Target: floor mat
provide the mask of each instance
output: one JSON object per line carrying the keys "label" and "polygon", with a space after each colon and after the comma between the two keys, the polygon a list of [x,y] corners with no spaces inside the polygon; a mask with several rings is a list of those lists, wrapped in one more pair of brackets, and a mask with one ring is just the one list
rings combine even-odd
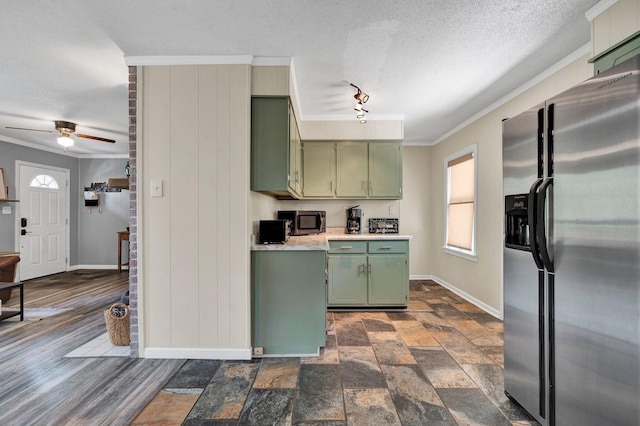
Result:
{"label": "floor mat", "polygon": [[65,357],[130,357],[130,346],[116,346],[111,343],[107,331],[105,333],[88,342],[65,355]]}

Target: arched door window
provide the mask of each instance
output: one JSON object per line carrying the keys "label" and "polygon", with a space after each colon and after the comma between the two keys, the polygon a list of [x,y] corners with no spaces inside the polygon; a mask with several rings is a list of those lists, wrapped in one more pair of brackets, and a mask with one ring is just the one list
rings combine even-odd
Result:
{"label": "arched door window", "polygon": [[59,186],[56,180],[52,177],[48,175],[42,174],[34,177],[30,184],[30,187],[42,188],[53,189],[59,189]]}

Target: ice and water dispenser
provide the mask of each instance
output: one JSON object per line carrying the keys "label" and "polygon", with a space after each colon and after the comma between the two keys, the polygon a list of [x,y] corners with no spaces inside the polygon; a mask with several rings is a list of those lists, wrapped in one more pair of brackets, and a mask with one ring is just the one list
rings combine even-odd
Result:
{"label": "ice and water dispenser", "polygon": [[528,194],[518,194],[516,195],[509,195],[505,196],[505,246],[511,248],[522,250],[530,250],[528,214]]}

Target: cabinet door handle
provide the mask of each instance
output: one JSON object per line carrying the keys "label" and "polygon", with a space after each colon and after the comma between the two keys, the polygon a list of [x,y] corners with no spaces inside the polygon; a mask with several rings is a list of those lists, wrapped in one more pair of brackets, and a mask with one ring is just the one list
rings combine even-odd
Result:
{"label": "cabinet door handle", "polygon": [[372,195],[372,187],[370,179],[368,182],[368,189],[369,195]]}
{"label": "cabinet door handle", "polygon": [[372,266],[370,263],[368,266],[368,273],[371,274],[372,272]]}
{"label": "cabinet door handle", "polygon": [[382,250],[388,250],[392,249],[392,246],[383,246],[379,248]]}
{"label": "cabinet door handle", "polygon": [[340,249],[351,249],[354,247],[352,246],[341,246]]}
{"label": "cabinet door handle", "polygon": [[361,264],[360,267],[362,268],[359,268],[359,272],[361,272],[361,274],[365,274],[365,264]]}
{"label": "cabinet door handle", "polygon": [[330,185],[330,193],[334,192],[333,191],[333,183],[331,180]]}

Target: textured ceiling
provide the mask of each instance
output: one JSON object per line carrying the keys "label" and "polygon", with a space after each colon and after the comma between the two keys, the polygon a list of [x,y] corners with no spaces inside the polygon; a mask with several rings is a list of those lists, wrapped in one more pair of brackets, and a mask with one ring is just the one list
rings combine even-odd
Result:
{"label": "textured ceiling", "polygon": [[70,151],[76,154],[103,154],[126,153],[128,148],[127,68],[123,56],[240,55],[293,58],[302,119],[354,119],[351,81],[372,96],[367,104],[370,119],[404,118],[406,142],[428,144],[588,42],[590,38],[585,12],[595,4],[596,0],[405,0],[397,3],[384,0],[317,1],[305,0],[112,0],[106,1],[68,0],[46,1],[3,1],[0,16],[0,140],[26,142],[59,149],[52,134],[4,129],[8,126],[52,129],[54,120],[76,121],[79,132],[118,140],[115,145],[80,139]]}

